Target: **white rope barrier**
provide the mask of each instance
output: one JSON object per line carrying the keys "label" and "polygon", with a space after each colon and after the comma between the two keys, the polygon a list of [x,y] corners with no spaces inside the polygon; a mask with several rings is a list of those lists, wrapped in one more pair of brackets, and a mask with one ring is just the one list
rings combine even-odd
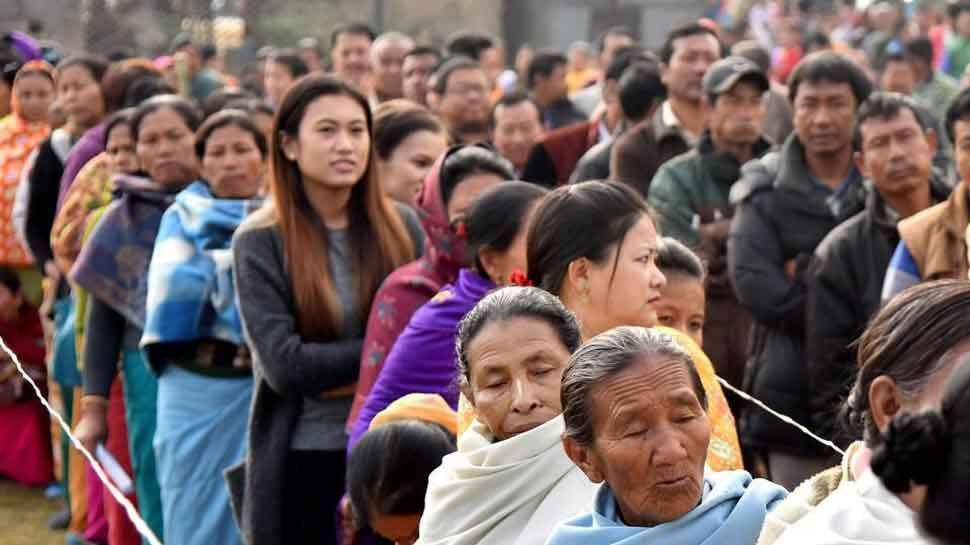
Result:
{"label": "white rope barrier", "polygon": [[807,428],[788,416],[778,412],[772,409],[759,400],[740,390],[734,387],[721,377],[717,376],[717,379],[723,387],[733,392],[742,398],[754,404],[779,419],[797,429],[814,440],[838,453],[841,457],[845,455],[845,451],[832,442],[820,437],[812,432]]}
{"label": "white rope barrier", "polygon": [[135,507],[111,481],[95,458],[80,442],[72,433],[69,426],[57,411],[52,408],[42,394],[41,390],[30,376],[26,373],[17,356],[0,336],[0,347],[13,362],[20,373],[33,389],[35,394],[51,416],[55,418],[62,429],[70,439],[73,444],[85,457],[98,477],[118,503],[122,505],[137,531],[147,540],[150,545],[162,545],[162,543],[139,514]]}

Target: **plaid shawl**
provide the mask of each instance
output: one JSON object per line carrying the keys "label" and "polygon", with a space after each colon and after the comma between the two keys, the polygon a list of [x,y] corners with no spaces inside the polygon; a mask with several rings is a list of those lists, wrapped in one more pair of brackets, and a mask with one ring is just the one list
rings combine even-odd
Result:
{"label": "plaid shawl", "polygon": [[82,250],[70,274],[71,281],[88,291],[92,295],[110,306],[136,327],[143,328],[145,321],[145,305],[148,283],[147,272],[152,256],[156,236],[163,213],[174,200],[176,193],[146,178],[123,175],[115,178],[115,186],[119,196],[110,204]]}
{"label": "plaid shawl", "polygon": [[262,204],[262,199],[224,199],[215,197],[205,182],[197,181],[182,191],[162,217],[155,244],[154,256],[148,269],[148,287],[145,324],[141,344],[143,348],[156,343],[189,341],[197,339],[216,339],[239,345],[243,343],[241,322],[235,302],[235,289],[232,274],[232,256],[230,246],[233,234],[244,218]]}

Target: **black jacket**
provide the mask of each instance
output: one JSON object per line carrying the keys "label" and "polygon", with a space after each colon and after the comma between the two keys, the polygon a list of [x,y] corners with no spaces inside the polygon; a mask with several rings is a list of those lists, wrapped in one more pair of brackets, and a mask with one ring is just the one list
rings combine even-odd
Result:
{"label": "black jacket", "polygon": [[53,260],[50,238],[56,211],[61,178],[64,171],[64,164],[52,145],[51,138],[49,137],[40,144],[34,166],[30,176],[25,228],[28,245],[38,268],[43,272],[45,263]]}
{"label": "black jacket", "polygon": [[[778,151],[747,163],[742,169],[741,179],[732,187],[731,200],[736,207],[728,242],[728,268],[739,302],[751,312],[754,321],[749,359],[745,375],[745,389],[771,407],[803,423],[811,422],[811,393],[808,389],[808,373],[804,351],[806,273],[817,245],[832,229],[864,208],[866,189],[857,172],[852,170],[852,181],[838,193],[838,198],[819,188],[805,162],[803,149],[794,133]],[[806,456],[821,456],[828,453],[821,446],[794,428],[756,407],[750,406],[740,416],[739,431],[743,443],[748,447]],[[785,271],[788,261],[796,264],[793,278]]]}
{"label": "black jacket", "polygon": [[[818,246],[808,276],[806,332],[806,353],[808,360],[814,427],[820,435],[834,439],[844,447],[855,439],[847,435],[837,424],[837,413],[855,378],[857,369],[854,344],[880,306],[883,281],[890,259],[900,239],[897,229],[897,218],[890,217],[884,202],[877,191],[870,191],[865,209],[832,231]],[[931,181],[932,196],[937,203],[945,200],[952,189],[943,181],[935,177]]]}

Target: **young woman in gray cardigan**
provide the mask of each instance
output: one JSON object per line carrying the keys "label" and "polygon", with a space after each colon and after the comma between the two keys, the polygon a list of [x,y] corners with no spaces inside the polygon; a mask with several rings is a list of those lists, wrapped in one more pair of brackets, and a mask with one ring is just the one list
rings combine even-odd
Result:
{"label": "young woman in gray cardigan", "polygon": [[[239,307],[252,356],[256,383],[250,418],[250,442],[246,460],[239,522],[247,545],[336,542],[334,512],[344,489],[346,435],[345,426],[359,369],[364,323],[372,298],[385,276],[417,255],[413,240],[419,240],[417,219],[392,205],[382,191],[371,161],[372,121],[366,97],[339,80],[325,76],[309,76],[286,92],[275,120],[270,155],[270,202],[246,222],[235,235],[233,248]],[[230,475],[231,485],[240,483]]]}

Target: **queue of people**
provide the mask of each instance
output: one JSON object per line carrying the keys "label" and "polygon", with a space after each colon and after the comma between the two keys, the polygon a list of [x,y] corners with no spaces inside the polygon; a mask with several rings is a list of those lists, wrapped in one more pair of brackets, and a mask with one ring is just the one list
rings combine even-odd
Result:
{"label": "queue of people", "polygon": [[[239,82],[201,63],[203,46],[179,35],[165,59],[43,55],[20,33],[0,87],[10,89],[9,114],[0,121],[0,335],[89,452],[103,448],[133,480],[128,495],[155,536],[178,545],[308,543],[603,545],[635,543],[737,544],[967,544],[966,498],[970,204],[970,89],[943,93],[943,75],[964,51],[955,41],[934,45],[931,25],[886,24],[896,6],[881,0],[834,45],[797,37],[801,27],[832,29],[832,12],[818,1],[794,6],[765,2],[674,28],[654,53],[622,26],[605,30],[595,47],[580,42],[564,52],[522,48],[515,70],[505,68],[503,42],[480,32],[459,31],[439,50],[396,31],[379,34],[359,23],[331,31],[331,69],[325,73],[310,41],[260,57],[257,78]],[[0,443],[0,475],[31,487],[60,483],[66,510],[50,524],[66,530],[69,544],[133,545],[143,541],[122,507],[49,419],[7,354],[0,358]],[[952,8],[947,40],[959,40],[970,7]],[[924,87],[901,86],[907,69]]]}

